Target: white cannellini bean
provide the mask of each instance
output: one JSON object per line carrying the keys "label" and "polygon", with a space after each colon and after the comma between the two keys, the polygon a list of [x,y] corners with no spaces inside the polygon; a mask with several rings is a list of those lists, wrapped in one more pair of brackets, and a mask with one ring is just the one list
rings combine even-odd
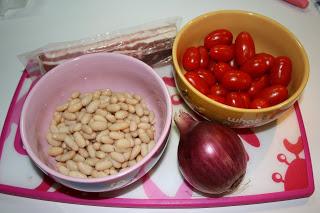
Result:
{"label": "white cannellini bean", "polygon": [[137,130],[137,125],[135,121],[131,121],[129,126],[129,130],[132,132]]}
{"label": "white cannellini bean", "polygon": [[128,165],[131,167],[135,165],[136,164],[136,160],[130,160],[129,162],[128,160]]}
{"label": "white cannellini bean", "polygon": [[80,92],[78,91],[76,91],[72,93],[71,96],[74,100],[75,99],[79,97],[80,96]]}
{"label": "white cannellini bean", "polygon": [[101,144],[100,150],[104,152],[109,153],[114,152],[114,146],[109,144],[103,144],[102,146]]}
{"label": "white cannellini bean", "polygon": [[112,131],[116,131],[123,130],[129,127],[129,123],[125,122],[118,122],[120,123],[115,123],[108,127],[109,130]]}
{"label": "white cannellini bean", "polygon": [[141,146],[141,153],[142,157],[145,157],[148,153],[148,145],[144,143],[142,143]]}
{"label": "white cannellini bean", "polygon": [[90,94],[88,94],[81,98],[81,102],[83,106],[86,106],[91,103],[93,96],[92,98],[92,94],[88,93]]}
{"label": "white cannellini bean", "polygon": [[82,104],[79,100],[79,102],[74,103],[71,105],[69,105],[67,111],[71,113],[77,112],[82,108]]}
{"label": "white cannellini bean", "polygon": [[138,129],[138,135],[142,142],[145,143],[149,143],[150,142],[150,138],[149,137],[143,129]]}
{"label": "white cannellini bean", "polygon": [[95,154],[96,152],[92,145],[93,144],[89,144],[87,147],[87,151],[88,151],[90,157],[93,158],[95,157]]}
{"label": "white cannellini bean", "polygon": [[132,147],[131,146],[131,142],[125,138],[121,138],[123,139],[117,139],[119,140],[115,141],[115,146],[120,149],[124,149]]}
{"label": "white cannellini bean", "polygon": [[148,144],[148,154],[150,152],[155,145],[155,141],[153,140],[151,140]]}
{"label": "white cannellini bean", "polygon": [[106,118],[104,116],[100,115],[94,115],[93,118],[95,121],[107,122]]}
{"label": "white cannellini bean", "polygon": [[85,161],[85,163],[89,165],[94,167],[99,160],[98,158],[87,158]]}
{"label": "white cannellini bean", "polygon": [[105,116],[108,121],[112,123],[116,122],[116,120],[115,116],[110,113],[109,113]]}
{"label": "white cannellini bean", "polygon": [[151,128],[151,125],[148,123],[142,122],[138,124],[138,128],[146,130]]}
{"label": "white cannellini bean", "polygon": [[98,109],[100,102],[99,100],[94,100],[90,103],[88,103],[90,104],[86,106],[86,109],[88,113],[93,113]]}
{"label": "white cannellini bean", "polygon": [[74,139],[76,143],[80,148],[84,148],[86,145],[85,139],[83,137],[80,133],[81,132],[75,132],[73,135]]}
{"label": "white cannellini bean", "polygon": [[92,130],[97,131],[102,131],[107,129],[108,127],[108,126],[107,122],[101,121],[95,121],[91,123],[89,123],[89,127],[90,126]]}
{"label": "white cannellini bean", "polygon": [[58,165],[57,168],[58,172],[62,173],[63,174],[68,176],[70,171],[69,170],[69,169],[62,165]]}
{"label": "white cannellini bean", "polygon": [[75,155],[72,159],[76,162],[84,162],[85,160],[85,158],[79,154],[78,153],[76,154]]}
{"label": "white cannellini bean", "polygon": [[95,165],[95,169],[98,171],[101,171],[111,168],[113,165],[111,161],[107,159],[101,159],[103,160],[99,160]]}
{"label": "white cannellini bean", "polygon": [[119,104],[111,104],[106,107],[107,111],[112,112],[110,113],[114,113],[120,110],[121,108]]}
{"label": "white cannellini bean", "polygon": [[76,123],[74,124],[69,128],[71,132],[77,132],[81,130],[82,128],[82,127],[81,123]]}
{"label": "white cannellini bean", "polygon": [[116,175],[118,173],[117,170],[113,169],[110,169],[109,171],[110,175]]}
{"label": "white cannellini bean", "polygon": [[74,171],[78,171],[78,168],[77,163],[72,160],[68,160],[67,162],[66,160],[66,165],[69,170]]}
{"label": "white cannellini bean", "polygon": [[48,154],[51,156],[55,157],[62,154],[63,152],[63,148],[55,146],[51,147],[48,149]]}
{"label": "white cannellini bean", "polygon": [[86,124],[82,124],[81,129],[81,130],[87,134],[89,134],[89,135],[93,133],[93,131],[90,126]]}
{"label": "white cannellini bean", "polygon": [[114,104],[118,103],[118,98],[115,96],[111,96],[110,101],[110,103]]}
{"label": "white cannellini bean", "polygon": [[123,153],[123,154],[125,161],[128,161],[130,158],[132,150],[131,152],[131,150],[128,152]]}
{"label": "white cannellini bean", "polygon": [[52,139],[59,141],[64,141],[64,140],[67,135],[68,134],[62,133],[54,133],[52,134],[51,135]]}
{"label": "white cannellini bean", "polygon": [[70,171],[69,174],[69,176],[77,178],[83,178],[84,179],[88,177],[84,174],[78,171]]}
{"label": "white cannellini bean", "polygon": [[116,112],[115,115],[116,119],[123,119],[127,117],[128,116],[128,112],[124,110],[120,110]]}
{"label": "white cannellini bean", "polygon": [[113,144],[114,142],[114,140],[107,135],[103,135],[103,137],[102,135],[99,141],[102,143],[107,144]]}
{"label": "white cannellini bean", "polygon": [[135,105],[135,110],[136,114],[140,117],[143,116],[144,113],[143,108],[141,105],[142,104],[139,104]]}
{"label": "white cannellini bean", "polygon": [[56,111],[61,112],[67,109],[69,104],[67,101],[66,103],[65,103],[61,105],[56,108]]}
{"label": "white cannellini bean", "polygon": [[89,165],[85,163],[81,162],[78,162],[77,165],[80,172],[86,175],[91,175],[93,168]]}
{"label": "white cannellini bean", "polygon": [[75,155],[76,154],[75,151],[71,150],[72,151],[69,151],[59,156],[62,156],[60,157],[60,161],[64,162],[73,158]]}
{"label": "white cannellini bean", "polygon": [[73,113],[65,111],[65,112],[62,113],[62,117],[67,120],[76,120],[77,119],[77,115],[76,117],[75,113]]}
{"label": "white cannellini bean", "polygon": [[73,150],[76,151],[78,151],[79,148],[77,144],[71,136],[67,135],[64,139],[64,143]]}
{"label": "white cannellini bean", "polygon": [[95,178],[99,178],[107,176],[107,175],[108,174],[103,171],[101,171],[93,170],[91,174],[92,177]]}
{"label": "white cannellini bean", "polygon": [[56,146],[57,147],[61,146],[61,141],[56,140],[52,138],[52,135],[49,131],[46,136],[47,142],[52,146]]}
{"label": "white cannellini bean", "polygon": [[106,157],[106,153],[102,151],[97,151],[96,153],[96,157],[100,159],[102,159]]}
{"label": "white cannellini bean", "polygon": [[141,161],[143,158],[141,154],[137,156],[136,159],[137,162]]}
{"label": "white cannellini bean", "polygon": [[110,133],[109,131],[109,136],[110,138],[115,140],[119,139],[124,138],[125,134],[123,132],[117,131],[111,131]]}
{"label": "white cannellini bean", "polygon": [[91,118],[92,118],[92,114],[86,113],[85,113],[81,119],[81,123],[84,124],[88,124]]}
{"label": "white cannellini bean", "polygon": [[141,149],[141,146],[139,145],[135,145],[132,150],[131,153],[129,160],[130,158],[130,160],[134,160],[140,153]]}
{"label": "white cannellini bean", "polygon": [[105,116],[109,113],[105,110],[101,109],[97,109],[95,113],[98,115],[100,115],[104,117],[107,117]]}
{"label": "white cannellini bean", "polygon": [[128,104],[133,105],[135,105],[139,103],[139,101],[133,98],[127,98],[125,102]]}
{"label": "white cannellini bean", "polygon": [[115,160],[111,159],[110,161],[112,162],[113,167],[118,169],[121,168],[121,163]]}
{"label": "white cannellini bean", "polygon": [[110,155],[111,158],[116,161],[120,163],[123,163],[124,161],[124,157],[121,153],[115,152],[111,152]]}
{"label": "white cannellini bean", "polygon": [[89,157],[89,155],[88,151],[84,148],[80,148],[78,151],[78,152],[82,157],[87,158]]}

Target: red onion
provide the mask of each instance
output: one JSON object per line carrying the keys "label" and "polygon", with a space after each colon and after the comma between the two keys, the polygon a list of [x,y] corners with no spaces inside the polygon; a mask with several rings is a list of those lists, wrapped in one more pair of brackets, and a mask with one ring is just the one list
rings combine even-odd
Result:
{"label": "red onion", "polygon": [[219,124],[208,121],[200,121],[196,120],[187,113],[181,111],[175,115],[174,120],[180,132],[180,139],[178,149],[178,159],[180,171],[185,179],[196,189],[204,193],[217,195],[221,195],[229,193],[235,190],[242,180],[246,172],[247,163],[246,152],[240,138],[233,130]]}

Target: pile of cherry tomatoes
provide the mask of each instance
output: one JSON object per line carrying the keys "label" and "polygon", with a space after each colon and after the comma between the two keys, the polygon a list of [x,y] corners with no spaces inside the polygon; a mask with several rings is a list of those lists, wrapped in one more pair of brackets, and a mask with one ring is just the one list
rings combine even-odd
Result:
{"label": "pile of cherry tomatoes", "polygon": [[233,43],[233,35],[228,29],[217,29],[207,35],[204,39],[204,45],[196,47],[189,47],[184,53],[182,60],[183,67],[186,70],[185,77],[196,89],[208,97],[214,100],[227,105],[240,108],[247,108],[256,109],[263,108],[275,105],[287,99],[288,95],[287,87],[291,79],[292,65],[290,58],[283,56],[275,57],[267,53],[256,53],[255,46],[253,39],[248,32],[240,32]]}

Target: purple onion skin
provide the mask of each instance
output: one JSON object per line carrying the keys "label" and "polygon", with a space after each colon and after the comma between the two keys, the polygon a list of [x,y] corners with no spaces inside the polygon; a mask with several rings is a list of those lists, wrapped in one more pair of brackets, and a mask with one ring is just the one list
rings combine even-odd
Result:
{"label": "purple onion skin", "polygon": [[213,195],[227,194],[232,192],[239,185],[245,174],[247,165],[246,151],[238,135],[232,130],[219,124],[207,121],[196,121],[189,115],[185,113],[181,116],[181,111],[179,117],[174,119],[180,131],[180,139],[178,149],[178,160],[180,171],[189,184],[201,192]]}

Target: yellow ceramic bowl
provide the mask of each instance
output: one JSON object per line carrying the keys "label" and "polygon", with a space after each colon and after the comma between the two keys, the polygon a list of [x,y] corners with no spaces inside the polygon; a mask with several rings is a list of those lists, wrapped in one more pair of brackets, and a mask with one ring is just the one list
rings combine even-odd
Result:
{"label": "yellow ceramic bowl", "polygon": [[[208,13],[200,16],[192,20],[183,27],[178,34],[174,42],[173,51],[174,75],[178,89],[183,98],[190,107],[199,114],[210,120],[216,120],[228,126],[236,128],[257,127],[270,122],[276,119],[284,112],[291,107],[301,94],[306,85],[309,74],[309,65],[307,55],[302,45],[290,31],[277,22],[265,16],[250,12],[234,10],[227,10]],[[215,101],[207,97],[194,88],[184,77],[185,70],[182,65],[182,58],[183,54],[188,47],[203,45],[203,40],[206,35],[212,31],[221,28],[229,29],[233,34],[234,38],[242,31],[246,31],[251,34],[255,43],[256,53],[265,52],[277,56],[284,55],[290,57],[292,61],[292,78],[288,87],[289,91],[289,98],[280,104],[270,107],[262,109],[246,109],[231,107]]]}

